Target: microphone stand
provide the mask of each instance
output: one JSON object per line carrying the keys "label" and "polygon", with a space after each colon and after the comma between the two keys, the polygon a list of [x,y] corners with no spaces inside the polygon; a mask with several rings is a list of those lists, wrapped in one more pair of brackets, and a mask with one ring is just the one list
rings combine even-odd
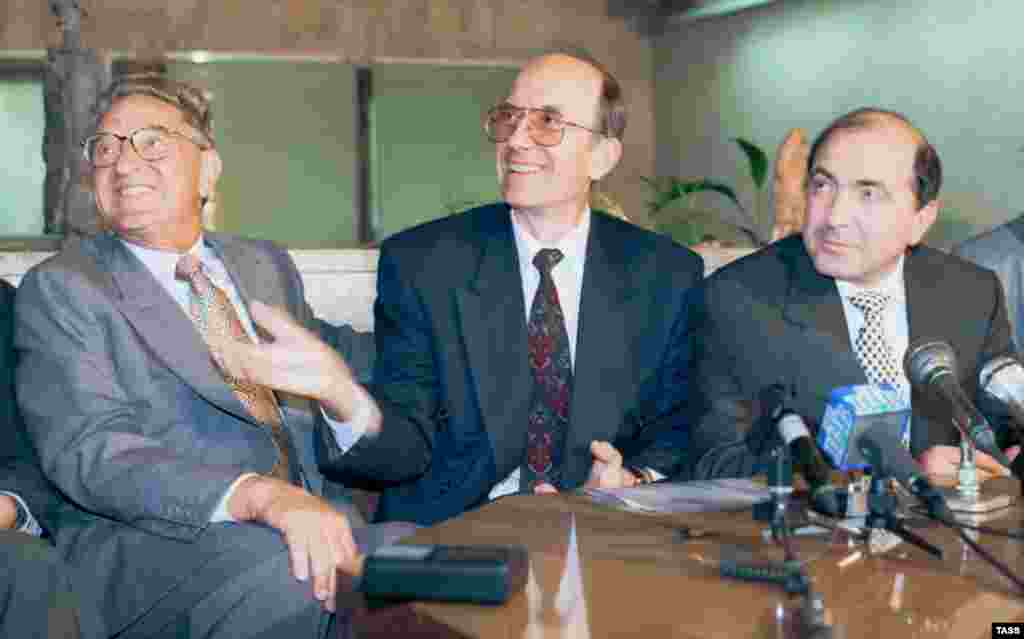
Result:
{"label": "microphone stand", "polygon": [[789,499],[793,490],[792,483],[793,470],[787,445],[772,450],[772,463],[769,469],[768,479],[771,495],[769,502],[755,506],[754,519],[761,521],[769,520],[772,539],[783,548],[784,554],[780,578],[771,579],[780,583],[788,594],[801,596],[798,626],[799,636],[808,639],[832,639],[832,626],[826,623],[824,597],[813,589],[809,576],[796,555],[787,518]]}
{"label": "microphone stand", "polygon": [[968,429],[957,422],[954,417],[953,422],[957,429],[961,433],[960,446],[961,457],[957,477],[957,492],[961,500],[969,503],[976,502],[980,495],[980,483],[978,479],[977,468],[975,459],[976,451],[974,443],[967,434]]}
{"label": "microphone stand", "polygon": [[876,552],[875,543],[872,533],[879,529],[888,531],[905,541],[925,551],[941,560],[943,556],[942,549],[932,544],[906,527],[903,523],[903,519],[896,514],[896,498],[888,489],[888,477],[872,475],[871,485],[868,497],[868,506],[869,510],[866,521],[866,526],[869,532],[868,537],[868,547],[872,552]]}

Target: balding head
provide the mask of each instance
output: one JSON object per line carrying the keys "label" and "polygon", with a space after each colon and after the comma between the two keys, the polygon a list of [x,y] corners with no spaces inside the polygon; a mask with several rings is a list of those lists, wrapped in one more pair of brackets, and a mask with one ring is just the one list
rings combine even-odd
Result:
{"label": "balding head", "polygon": [[904,131],[913,137],[916,147],[913,164],[912,173],[914,182],[913,187],[918,208],[922,208],[937,198],[942,182],[942,167],[937,152],[924,135],[907,117],[898,112],[872,107],[863,107],[848,113],[836,119],[818,135],[811,146],[807,168],[808,176],[813,173],[816,159],[822,148],[830,139],[840,132],[859,129],[880,129],[891,128],[895,131]]}

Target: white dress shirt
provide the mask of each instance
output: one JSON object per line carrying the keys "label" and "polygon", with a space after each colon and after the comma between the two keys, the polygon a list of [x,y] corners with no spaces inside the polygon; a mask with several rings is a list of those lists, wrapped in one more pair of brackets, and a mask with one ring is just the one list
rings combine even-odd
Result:
{"label": "white dress shirt", "polygon": [[901,257],[895,269],[876,286],[867,288],[836,279],[836,283],[842,302],[843,309],[849,333],[851,346],[855,343],[858,335],[865,322],[864,313],[848,300],[854,294],[869,290],[886,294],[890,299],[884,311],[883,322],[885,336],[897,367],[900,379],[899,384],[905,389],[909,389],[909,383],[903,370],[902,361],[909,344],[909,330],[904,275],[904,262],[905,258]]}
{"label": "white dress shirt", "polygon": [[[534,257],[542,249],[559,249],[564,255],[563,259],[552,268],[552,275],[564,317],[569,343],[571,365],[574,367],[578,329],[579,307],[582,289],[583,277],[591,217],[589,206],[583,213],[578,224],[557,242],[552,244],[542,243],[530,234],[515,211],[511,212],[512,225],[519,263],[525,311],[524,321],[528,322],[533,301],[540,284],[540,272],[533,264]],[[512,473],[493,487],[489,494],[490,499],[519,492],[521,469],[517,467]]]}
{"label": "white dress shirt", "polygon": [[[190,318],[191,288],[188,282],[178,279],[175,273],[177,263],[183,254],[141,246],[121,239],[122,243],[141,261]],[[231,278],[222,261],[200,236],[196,243],[186,252],[200,258],[203,270],[214,284],[226,294],[247,333],[255,343],[260,341],[251,318]],[[354,418],[349,422],[338,422],[332,419],[321,409],[342,450],[347,451],[363,433],[372,414],[372,407],[369,396],[364,392],[360,394]],[[227,509],[228,502],[240,482],[257,473],[243,473],[231,485],[220,500],[211,517],[210,522],[234,521]]]}

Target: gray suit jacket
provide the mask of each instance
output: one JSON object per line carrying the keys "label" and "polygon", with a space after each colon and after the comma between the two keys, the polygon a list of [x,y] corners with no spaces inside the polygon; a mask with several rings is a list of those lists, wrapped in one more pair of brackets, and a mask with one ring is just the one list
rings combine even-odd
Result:
{"label": "gray suit jacket", "polygon": [[1015,219],[988,232],[964,242],[955,249],[956,254],[979,265],[993,270],[1000,280],[1005,291],[1008,316],[1013,332],[1013,339],[1018,350],[1024,348],[1024,315],[1021,307],[1024,302],[1024,215]]}
{"label": "gray suit jacket", "polygon": [[[799,235],[781,240],[726,267],[705,280],[696,312],[697,332],[694,378],[694,449],[702,457],[694,474],[699,478],[711,476],[741,476],[753,474],[764,463],[769,439],[750,429],[757,412],[754,401],[768,385],[781,384],[796,391],[790,407],[816,427],[833,387],[868,383],[853,351],[840,297],[834,279],[818,274]],[[959,378],[969,397],[977,394],[977,368],[992,357],[1012,351],[1001,285],[991,272],[933,249],[920,247],[910,252],[903,264],[910,340],[933,338],[949,341],[958,356]],[[941,403],[914,391],[911,448],[915,455],[936,444],[954,444],[959,439]],[[742,441],[763,446],[735,446]]]}
{"label": "gray suit jacket", "polygon": [[12,341],[15,289],[4,280],[0,280],[0,490],[15,493],[24,500],[32,514],[42,526],[49,529],[53,519],[60,511],[63,503],[59,496],[40,471],[35,454],[25,437],[23,424],[15,404],[14,381],[15,360]]}
{"label": "gray suit jacket", "polygon": [[[191,322],[140,261],[111,234],[83,240],[29,271],[21,286],[16,307],[16,344],[21,353],[17,383],[19,403],[45,473],[75,504],[56,523],[56,544],[71,562],[99,579],[107,619],[114,633],[132,622],[207,560],[189,544],[203,534],[216,505],[231,484],[243,472],[267,473],[278,456],[268,430],[253,419],[214,367],[204,341]],[[243,240],[212,233],[205,240],[221,257],[242,298],[283,307],[304,324],[313,326],[299,274],[289,255],[269,242]],[[331,497],[341,494],[336,486],[325,486],[314,460],[312,408],[305,399],[281,397],[310,492]]]}

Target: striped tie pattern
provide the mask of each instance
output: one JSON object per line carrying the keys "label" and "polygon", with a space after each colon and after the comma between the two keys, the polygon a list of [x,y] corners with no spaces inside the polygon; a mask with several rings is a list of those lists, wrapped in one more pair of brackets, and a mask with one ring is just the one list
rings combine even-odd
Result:
{"label": "striped tie pattern", "polygon": [[[213,283],[204,271],[200,260],[192,254],[186,254],[180,258],[176,266],[176,277],[190,284],[190,317],[212,351],[215,347],[218,339],[228,338],[251,343],[251,339],[244,329],[237,312],[225,293]],[[287,431],[282,423],[280,411],[273,393],[266,387],[244,382],[232,376],[218,366],[219,371],[240,401],[253,417],[268,428],[279,454],[270,476],[297,484],[297,479],[290,461],[293,448]]]}

